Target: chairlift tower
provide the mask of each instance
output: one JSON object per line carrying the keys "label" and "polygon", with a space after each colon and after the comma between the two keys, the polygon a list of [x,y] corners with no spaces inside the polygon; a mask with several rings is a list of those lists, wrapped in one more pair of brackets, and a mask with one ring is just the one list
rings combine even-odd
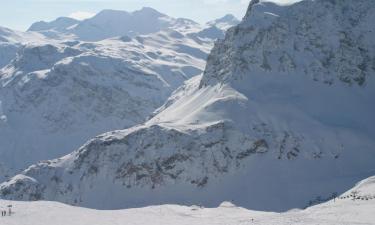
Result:
{"label": "chairlift tower", "polygon": [[8,205],[7,208],[8,206],[8,215],[11,216],[12,212],[12,205]]}

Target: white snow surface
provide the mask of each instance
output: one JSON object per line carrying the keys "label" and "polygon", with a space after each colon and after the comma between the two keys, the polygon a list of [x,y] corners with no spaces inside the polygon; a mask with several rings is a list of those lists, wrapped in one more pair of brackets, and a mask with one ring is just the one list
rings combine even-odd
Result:
{"label": "white snow surface", "polygon": [[64,225],[68,224],[73,225],[139,225],[206,225],[249,225],[253,224],[262,225],[295,225],[299,224],[312,225],[330,225],[334,224],[347,225],[373,225],[375,220],[375,184],[374,182],[375,176],[366,180],[362,181],[360,185],[347,192],[351,193],[354,190],[372,196],[366,200],[361,200],[343,199],[339,198],[304,210],[292,210],[282,213],[255,211],[249,210],[236,206],[229,202],[224,202],[216,208],[205,208],[197,206],[163,205],[121,210],[107,210],[103,211],[70,206],[54,202],[17,202],[0,200],[0,207],[6,208],[7,205],[12,205],[14,213],[10,216],[0,217],[0,223],[3,225],[18,225],[22,224],[33,225]]}

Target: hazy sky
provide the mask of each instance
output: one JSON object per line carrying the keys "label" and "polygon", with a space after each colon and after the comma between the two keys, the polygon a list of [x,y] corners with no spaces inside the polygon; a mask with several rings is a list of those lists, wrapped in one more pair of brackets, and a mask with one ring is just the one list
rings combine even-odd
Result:
{"label": "hazy sky", "polygon": [[165,14],[175,17],[182,17],[189,18],[201,23],[224,16],[226,14],[231,13],[241,19],[244,15],[250,0],[0,0],[1,5],[0,10],[0,26],[6,27],[19,30],[25,30],[34,22],[43,20],[48,21],[52,20],[60,16],[82,17],[86,17],[105,9],[112,9],[132,11],[142,8],[144,6],[152,7]]}

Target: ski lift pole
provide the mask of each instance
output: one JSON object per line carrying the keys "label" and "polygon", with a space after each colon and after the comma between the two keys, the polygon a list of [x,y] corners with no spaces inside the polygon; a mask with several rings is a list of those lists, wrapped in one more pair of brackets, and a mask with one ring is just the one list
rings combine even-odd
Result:
{"label": "ski lift pole", "polygon": [[8,206],[8,215],[11,216],[12,212],[12,205],[8,205],[7,208]]}

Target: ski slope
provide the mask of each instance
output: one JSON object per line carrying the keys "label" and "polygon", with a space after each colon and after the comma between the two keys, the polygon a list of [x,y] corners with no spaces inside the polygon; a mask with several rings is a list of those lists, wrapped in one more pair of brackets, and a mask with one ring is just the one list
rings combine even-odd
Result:
{"label": "ski slope", "polygon": [[196,206],[162,205],[135,209],[115,210],[97,210],[75,207],[53,202],[16,202],[0,200],[0,207],[12,204],[15,213],[11,216],[4,217],[0,217],[0,224],[5,225],[106,225],[203,225],[291,225],[295,224],[314,225],[331,225],[335,224],[346,225],[371,225],[375,224],[375,176],[363,181],[352,190],[348,191],[348,195],[354,190],[358,191],[361,196],[372,196],[373,198],[369,200],[364,200],[338,199],[303,210],[293,210],[283,213],[253,211],[238,207],[228,202],[224,202],[218,208],[203,208]]}

